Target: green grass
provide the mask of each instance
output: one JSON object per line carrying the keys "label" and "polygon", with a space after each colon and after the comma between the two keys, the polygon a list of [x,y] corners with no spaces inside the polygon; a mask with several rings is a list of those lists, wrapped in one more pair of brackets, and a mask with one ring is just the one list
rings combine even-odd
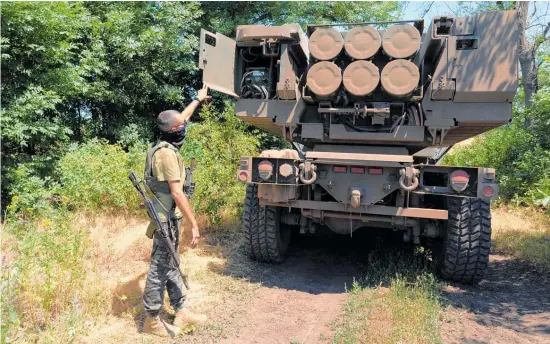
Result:
{"label": "green grass", "polygon": [[355,343],[438,343],[442,342],[439,332],[439,318],[441,311],[440,300],[440,288],[433,274],[422,266],[415,258],[388,255],[369,259],[369,273],[361,280],[355,282],[349,294],[348,300],[344,307],[344,313],[343,318],[333,324],[334,336],[331,342],[340,344]]}

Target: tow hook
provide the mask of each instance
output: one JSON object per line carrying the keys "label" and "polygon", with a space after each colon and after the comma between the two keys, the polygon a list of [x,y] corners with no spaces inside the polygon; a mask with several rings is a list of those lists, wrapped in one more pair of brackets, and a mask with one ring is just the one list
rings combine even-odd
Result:
{"label": "tow hook", "polygon": [[399,184],[402,190],[410,192],[414,190],[418,187],[419,183],[418,177],[420,173],[419,170],[412,167],[406,167],[402,169],[401,168],[400,173]]}
{"label": "tow hook", "polygon": [[353,208],[357,208],[360,206],[361,200],[361,192],[359,189],[355,188],[351,190],[351,207]]}
{"label": "tow hook", "polygon": [[305,184],[311,184],[316,181],[317,176],[316,171],[317,167],[309,161],[305,161],[304,163],[300,163],[299,168],[300,171],[299,176],[301,182]]}

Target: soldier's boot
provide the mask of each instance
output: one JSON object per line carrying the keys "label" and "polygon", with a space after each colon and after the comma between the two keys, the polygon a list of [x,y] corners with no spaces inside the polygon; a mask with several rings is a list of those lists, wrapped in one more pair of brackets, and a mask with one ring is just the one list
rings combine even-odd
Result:
{"label": "soldier's boot", "polygon": [[143,329],[143,333],[154,334],[163,337],[174,337],[178,335],[181,331],[179,327],[172,325],[168,324],[158,317],[152,317],[147,315],[145,319]]}
{"label": "soldier's boot", "polygon": [[182,328],[186,325],[189,324],[194,324],[206,322],[207,318],[207,316],[202,314],[195,314],[185,308],[183,308],[178,311],[177,310],[176,316],[174,322],[174,326],[177,326],[178,328]]}

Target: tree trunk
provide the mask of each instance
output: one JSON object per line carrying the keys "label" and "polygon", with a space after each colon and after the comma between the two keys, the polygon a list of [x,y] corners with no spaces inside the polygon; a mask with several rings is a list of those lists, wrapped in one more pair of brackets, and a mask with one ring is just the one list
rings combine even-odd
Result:
{"label": "tree trunk", "polygon": [[528,16],[529,2],[525,1],[518,1],[517,5],[519,20],[518,26],[519,30],[519,60],[522,77],[522,81],[521,81],[524,91],[524,104],[529,107],[532,103],[532,97],[537,92],[538,86],[537,76],[538,72],[538,66],[535,59],[538,45],[529,43],[526,35],[526,31],[528,24]]}

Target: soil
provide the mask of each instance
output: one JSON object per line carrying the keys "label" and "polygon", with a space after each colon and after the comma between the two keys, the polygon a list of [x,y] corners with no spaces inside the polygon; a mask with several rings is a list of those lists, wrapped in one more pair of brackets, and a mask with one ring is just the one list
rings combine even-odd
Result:
{"label": "soil", "polygon": [[[355,278],[360,278],[368,271],[367,258],[374,246],[380,247],[380,241],[357,238],[354,233],[354,238],[342,237],[335,239],[294,238],[288,257],[282,264],[276,265],[254,263],[239,255],[239,259],[228,259],[226,264],[207,263],[207,269],[221,278],[245,278],[244,284],[261,285],[246,294],[246,298],[233,300],[240,291],[230,291],[223,304],[209,307],[209,300],[218,293],[216,287],[200,288],[195,280],[189,296],[192,305],[205,306],[197,308],[210,316],[210,321],[191,335],[165,340],[139,334],[140,323],[139,316],[134,317],[123,316],[129,312],[135,315],[141,307],[140,296],[142,292],[147,264],[149,241],[134,242],[132,249],[115,246],[114,251],[135,251],[135,256],[124,266],[134,266],[132,271],[137,277],[129,282],[133,287],[131,295],[138,295],[121,312],[115,312],[118,308],[113,305],[114,313],[95,326],[96,330],[77,342],[128,343],[132,342],[163,343],[323,343],[332,341],[332,324],[342,316],[343,306],[347,299],[346,291],[350,289]],[[477,287],[454,283],[444,284],[442,301],[444,309],[440,331],[445,343],[550,343],[550,277],[539,272],[529,263],[506,256],[492,255],[487,276]],[[236,254],[235,242],[229,243],[216,239],[216,244],[208,245],[206,236],[204,246],[209,246],[221,256],[230,257]],[[132,275],[129,271],[123,270],[120,275]],[[212,336],[212,331],[218,331],[219,335]]]}
{"label": "soil", "polygon": [[[261,282],[262,286],[258,291],[255,299],[249,307],[247,316],[239,333],[234,338],[227,338],[220,343],[319,343],[331,338],[331,323],[341,316],[343,304],[346,300],[346,293],[353,283],[353,278],[361,276],[362,266],[361,260],[345,252],[340,246],[331,245],[324,241],[308,240],[302,239],[294,242],[288,257],[281,265],[262,265],[264,268],[260,275],[250,276],[252,281]],[[227,271],[231,274],[231,266]]]}
{"label": "soil", "polygon": [[534,266],[524,261],[500,255],[491,255],[489,269],[486,278],[475,287],[458,284],[449,284],[444,290],[444,296],[450,304],[446,313],[446,321],[443,325],[442,332],[445,343],[550,343],[550,277],[538,272]]}
{"label": "soil", "polygon": [[[282,264],[274,266],[264,265],[265,269],[261,276],[254,276],[263,284],[249,308],[240,331],[236,336],[226,339],[221,343],[319,343],[331,338],[331,324],[341,316],[346,293],[354,279],[360,277],[366,270],[365,264],[369,249],[353,247],[349,250],[342,243],[307,241],[303,240],[293,245],[289,258]],[[550,277],[543,274],[527,262],[498,254],[491,255],[489,269],[485,279],[476,286],[465,285],[457,283],[444,283],[442,300],[444,311],[441,333],[445,343],[550,343]]]}

